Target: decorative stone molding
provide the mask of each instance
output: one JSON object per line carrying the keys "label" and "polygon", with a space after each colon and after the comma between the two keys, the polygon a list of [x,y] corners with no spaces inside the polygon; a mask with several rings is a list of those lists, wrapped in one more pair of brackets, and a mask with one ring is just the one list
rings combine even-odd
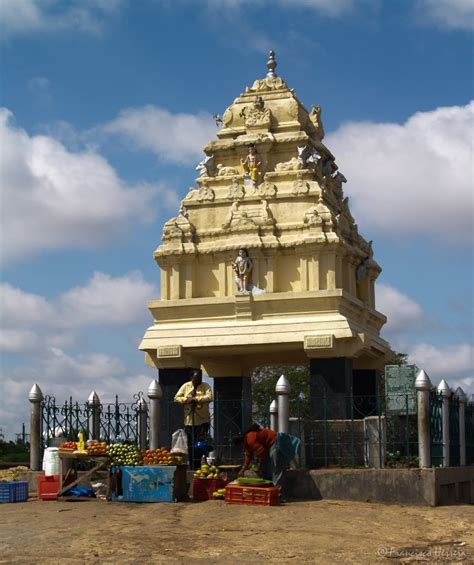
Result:
{"label": "decorative stone molding", "polygon": [[303,180],[301,173],[298,173],[298,178],[294,181],[293,185],[292,194],[296,196],[303,194],[307,194],[309,191],[309,184]]}
{"label": "decorative stone molding", "polygon": [[304,215],[304,224],[311,226],[317,226],[322,225],[323,221],[318,212],[315,206],[313,206],[306,211]]}
{"label": "decorative stone molding", "polygon": [[169,220],[169,221],[164,224],[163,233],[162,237],[163,241],[171,240],[188,241],[192,241],[194,235],[196,230],[193,224],[189,221],[187,209],[182,202],[181,204],[178,216]]}
{"label": "decorative stone molding", "polygon": [[248,130],[256,129],[260,129],[264,128],[269,129],[271,121],[271,113],[270,109],[265,107],[265,104],[261,96],[258,96],[252,107],[247,111],[247,107],[242,110],[242,114],[245,115],[245,125]]}
{"label": "decorative stone molding", "polygon": [[180,345],[168,345],[170,346],[165,346],[157,348],[157,357],[161,359],[166,358],[180,358],[182,354],[182,349]]}
{"label": "decorative stone molding", "polygon": [[203,183],[198,192],[196,198],[199,202],[208,201],[213,201],[215,197],[215,193],[214,192],[207,184],[208,183]]}
{"label": "decorative stone molding", "polygon": [[333,335],[331,334],[329,335],[307,336],[304,337],[304,349],[333,349]]}
{"label": "decorative stone molding", "polygon": [[226,197],[229,199],[234,200],[239,200],[243,198],[244,198],[245,192],[244,187],[239,184],[237,177],[234,176],[232,179],[232,183],[230,187]]}
{"label": "decorative stone molding", "polygon": [[228,107],[225,111],[222,117],[222,119],[224,127],[229,127],[233,120],[233,111],[231,107]]}
{"label": "decorative stone molding", "polygon": [[282,89],[287,89],[287,86],[284,80],[280,77],[276,76],[277,77],[267,77],[264,79],[254,81],[252,87],[247,87],[245,92],[255,92],[270,91]]}
{"label": "decorative stone molding", "polygon": [[277,190],[276,185],[270,182],[265,179],[263,183],[256,187],[255,194],[256,194],[262,197],[268,198],[272,198],[276,196]]}

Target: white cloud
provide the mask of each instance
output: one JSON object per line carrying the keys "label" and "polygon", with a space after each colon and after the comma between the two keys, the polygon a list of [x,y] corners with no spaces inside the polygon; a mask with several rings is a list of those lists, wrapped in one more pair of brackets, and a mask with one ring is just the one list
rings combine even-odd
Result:
{"label": "white cloud", "polygon": [[424,318],[424,314],[421,306],[406,295],[390,285],[384,284],[377,284],[376,291],[377,309],[387,316],[387,323],[384,327],[384,332],[391,334],[401,331],[405,332],[410,329],[417,327]]}
{"label": "white cloud", "polygon": [[67,2],[59,0],[0,0],[0,29],[4,38],[11,37],[15,35],[36,32],[54,32],[70,30],[96,35],[101,33],[111,18],[119,14],[124,4],[124,0],[71,0]]}
{"label": "white cloud", "polygon": [[470,30],[474,29],[474,3],[470,0],[417,0],[415,6],[419,19],[426,23],[433,23],[439,27],[449,29]]}
{"label": "white cloud", "polygon": [[433,385],[437,386],[443,377],[453,389],[461,386],[465,392],[472,391],[474,384],[474,348],[471,344],[465,343],[451,344],[443,346],[435,346],[426,343],[422,343],[415,346],[409,350],[409,362],[414,363],[419,367],[425,370],[430,377]]}
{"label": "white cloud", "polygon": [[61,143],[49,136],[29,136],[27,132],[11,125],[12,115],[7,109],[0,109],[0,159],[1,197],[1,253],[3,261],[24,260],[28,257],[44,250],[74,247],[93,247],[115,239],[126,231],[129,220],[150,221],[154,215],[152,201],[161,188],[145,184],[130,186],[123,182],[105,159],[94,151],[71,152]]}
{"label": "white cloud", "polygon": [[120,277],[114,278],[106,274],[96,272],[86,286],[74,288],[62,294],[58,302],[61,318],[70,320],[71,325],[126,324],[131,324],[143,321],[147,313],[146,305],[148,300],[158,297],[158,288],[144,280],[140,272],[135,271]]}
{"label": "white cloud", "polygon": [[173,114],[165,109],[152,105],[148,105],[140,108],[131,108],[123,110],[115,119],[98,129],[107,134],[118,134],[133,142],[136,147],[151,151],[162,159],[168,161],[186,164],[191,164],[202,159],[203,155],[202,148],[215,136],[217,129],[214,121],[211,115],[204,112],[194,115],[181,113]]}
{"label": "white cloud", "polygon": [[362,122],[345,124],[327,137],[327,144],[335,155],[341,170],[348,179],[346,191],[351,197],[351,207],[356,219],[361,225],[398,238],[416,235],[429,235],[442,240],[471,244],[473,240],[473,148],[472,141],[474,101],[465,106],[442,107],[430,112],[417,112],[403,124]]}
{"label": "white cloud", "polygon": [[9,351],[17,351],[56,347],[61,347],[74,341],[77,333],[86,327],[111,325],[116,326],[123,326],[135,324],[146,324],[149,319],[149,314],[146,307],[147,301],[159,295],[159,290],[154,284],[148,283],[140,272],[134,271],[115,278],[97,271],[85,286],[71,289],[60,295],[57,299],[48,301],[44,297],[23,291],[7,283],[0,285],[0,350]]}
{"label": "white cloud", "polygon": [[269,8],[269,5],[275,6],[279,4],[284,7],[290,8],[301,7],[309,9],[330,17],[337,17],[342,15],[358,6],[373,2],[370,0],[274,0],[271,2],[268,0],[207,0],[207,5],[209,9],[214,10],[218,7],[222,10],[224,8],[235,10],[241,8],[249,9],[250,8],[265,7]]}

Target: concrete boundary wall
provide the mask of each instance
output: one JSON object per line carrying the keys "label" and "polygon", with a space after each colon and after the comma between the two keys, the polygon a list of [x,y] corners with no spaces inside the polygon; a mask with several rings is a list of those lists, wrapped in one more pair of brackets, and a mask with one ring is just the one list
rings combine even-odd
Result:
{"label": "concrete boundary wall", "polygon": [[321,500],[322,499],[333,499],[433,506],[452,504],[465,504],[474,503],[474,467],[465,467],[438,468],[428,469],[345,469],[289,470],[285,491],[287,496],[297,498]]}

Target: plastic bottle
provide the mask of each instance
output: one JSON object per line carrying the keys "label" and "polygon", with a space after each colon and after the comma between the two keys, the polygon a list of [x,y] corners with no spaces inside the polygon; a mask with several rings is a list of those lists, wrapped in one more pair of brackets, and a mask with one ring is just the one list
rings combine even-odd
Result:
{"label": "plastic bottle", "polygon": [[78,445],[77,447],[78,451],[85,451],[85,443],[84,438],[84,434],[82,431],[78,433]]}

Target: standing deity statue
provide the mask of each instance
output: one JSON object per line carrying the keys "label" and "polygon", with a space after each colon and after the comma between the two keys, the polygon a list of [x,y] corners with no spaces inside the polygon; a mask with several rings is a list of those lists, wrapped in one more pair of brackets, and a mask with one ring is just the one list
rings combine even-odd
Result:
{"label": "standing deity statue", "polygon": [[244,170],[245,175],[250,178],[254,186],[257,184],[257,181],[260,174],[260,169],[262,162],[260,157],[254,144],[250,144],[248,147],[248,153],[245,159],[241,159],[241,163]]}
{"label": "standing deity statue", "polygon": [[235,273],[235,280],[238,292],[246,292],[248,289],[250,278],[250,276],[253,266],[252,260],[249,258],[247,249],[243,248],[238,250],[238,255],[234,262],[232,262],[232,267]]}

